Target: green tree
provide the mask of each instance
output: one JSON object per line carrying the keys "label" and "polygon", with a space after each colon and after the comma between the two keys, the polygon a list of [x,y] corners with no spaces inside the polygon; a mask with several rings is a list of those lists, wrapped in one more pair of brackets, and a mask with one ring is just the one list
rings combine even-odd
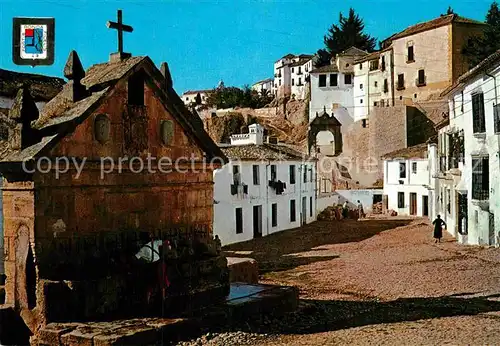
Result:
{"label": "green tree", "polygon": [[273,94],[265,93],[259,94],[257,91],[253,90],[247,85],[242,89],[235,87],[226,87],[223,84],[212,91],[207,98],[207,105],[218,109],[239,107],[252,108],[262,108],[271,102],[273,98]]}
{"label": "green tree", "polygon": [[350,8],[348,16],[346,18],[341,12],[339,15],[339,19],[338,24],[334,24],[329,28],[327,33],[324,37],[325,48],[318,50],[315,59],[315,64],[317,67],[329,64],[330,58],[334,57],[339,53],[353,46],[366,51],[371,52],[375,50],[376,43],[376,39],[365,33],[364,32],[364,22],[355,12],[353,8]]}
{"label": "green tree", "polygon": [[476,65],[490,55],[500,49],[500,10],[496,1],[494,1],[491,5],[486,16],[486,24],[483,36],[474,36],[469,38],[462,51],[462,52],[467,58],[471,66]]}

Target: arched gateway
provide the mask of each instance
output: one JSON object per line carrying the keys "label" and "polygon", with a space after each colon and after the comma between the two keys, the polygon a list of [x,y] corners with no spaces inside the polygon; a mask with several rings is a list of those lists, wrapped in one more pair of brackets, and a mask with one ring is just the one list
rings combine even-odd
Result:
{"label": "arched gateway", "polygon": [[332,133],[334,138],[334,143],[335,147],[334,151],[334,155],[339,155],[342,151],[342,146],[341,123],[337,120],[333,114],[331,115],[327,113],[325,108],[323,112],[315,117],[313,121],[309,124],[308,139],[308,150],[310,155],[312,146],[316,147],[316,141],[318,133],[324,131],[328,131]]}

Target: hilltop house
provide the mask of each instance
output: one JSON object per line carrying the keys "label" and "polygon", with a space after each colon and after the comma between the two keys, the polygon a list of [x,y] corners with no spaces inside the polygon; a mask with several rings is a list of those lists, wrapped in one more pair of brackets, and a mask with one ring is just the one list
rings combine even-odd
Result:
{"label": "hilltop house", "polygon": [[356,62],[354,82],[354,100],[355,112],[354,117],[356,121],[366,119],[373,108],[378,107],[392,106],[399,102],[410,104],[415,101],[426,100],[432,97],[437,96],[469,68],[467,60],[461,53],[461,49],[470,36],[482,34],[485,23],[459,16],[454,13],[425,22],[414,25],[385,39],[381,44],[381,50],[359,58]]}
{"label": "hilltop house", "polygon": [[181,98],[186,106],[190,106],[196,103],[198,96],[201,103],[199,104],[206,104],[206,100],[208,96],[212,90],[208,89],[206,90],[189,90],[183,93],[181,97]]}
{"label": "hilltop house", "polygon": [[301,54],[299,55],[287,54],[275,62],[274,67],[274,94],[279,98],[287,96],[300,100],[305,99],[307,90],[306,84],[308,84],[309,78],[309,73],[313,68],[312,59],[313,55]]}
{"label": "hilltop house", "polygon": [[256,91],[261,94],[265,89],[268,93],[272,93],[273,92],[274,84],[274,80],[273,78],[269,78],[257,82],[252,85],[252,90]]}
{"label": "hilltop house", "polygon": [[214,233],[220,237],[223,245],[244,241],[292,228],[314,221],[316,217],[315,170],[314,162],[306,158],[300,153],[286,145],[265,143],[264,139],[263,126],[253,123],[249,128],[249,133],[233,135],[231,139],[231,145],[220,145],[223,152],[229,158],[230,162],[214,172]]}

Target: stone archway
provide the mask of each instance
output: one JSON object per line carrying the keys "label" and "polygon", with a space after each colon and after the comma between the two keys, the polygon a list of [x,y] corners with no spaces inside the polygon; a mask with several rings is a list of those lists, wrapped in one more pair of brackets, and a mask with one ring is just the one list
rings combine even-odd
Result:
{"label": "stone archway", "polygon": [[22,225],[18,228],[15,240],[15,307],[19,309],[33,309],[36,304],[36,272],[33,253],[31,247],[29,239],[29,229],[26,225]]}
{"label": "stone archway", "polygon": [[310,123],[308,135],[308,150],[311,155],[311,148],[316,147],[318,134],[323,131],[328,131],[332,133],[334,140],[334,155],[339,155],[342,151],[342,146],[341,123],[336,119],[334,115],[329,115],[325,110],[321,114],[316,116],[312,122]]}

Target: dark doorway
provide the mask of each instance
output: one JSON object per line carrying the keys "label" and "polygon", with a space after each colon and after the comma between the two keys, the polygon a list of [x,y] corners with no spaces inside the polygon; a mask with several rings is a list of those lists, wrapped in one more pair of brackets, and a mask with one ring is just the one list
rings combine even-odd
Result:
{"label": "dark doorway", "polygon": [[382,202],[382,195],[380,194],[374,194],[373,197],[373,204],[375,204],[381,202]]}
{"label": "dark doorway", "polygon": [[422,212],[423,216],[428,216],[429,211],[428,200],[428,196],[422,196]]}
{"label": "dark doorway", "polygon": [[410,215],[416,215],[417,211],[417,194],[415,193],[410,193]]}
{"label": "dark doorway", "polygon": [[258,205],[260,206],[253,206],[253,228],[254,238],[258,238],[262,236],[262,206]]}
{"label": "dark doorway", "polygon": [[302,207],[301,220],[301,224],[304,225],[307,223],[307,197],[305,196],[303,197],[302,198]]}
{"label": "dark doorway", "polygon": [[468,211],[467,202],[468,204],[467,198],[467,194],[460,194],[459,192],[458,197],[458,232],[463,235],[467,235],[467,215]]}

